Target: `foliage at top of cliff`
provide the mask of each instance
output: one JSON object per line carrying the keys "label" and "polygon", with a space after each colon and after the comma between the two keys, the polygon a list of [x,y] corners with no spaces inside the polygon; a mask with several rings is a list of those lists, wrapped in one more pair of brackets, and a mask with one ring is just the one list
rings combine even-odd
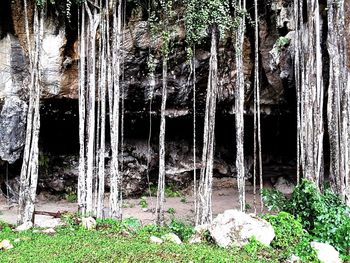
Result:
{"label": "foliage at top of cliff", "polygon": [[222,34],[227,30],[232,27],[233,23],[232,17],[230,11],[230,1],[226,0],[186,0],[186,11],[185,18],[186,34],[187,42],[191,45],[200,42],[203,37],[207,36],[207,29],[213,26],[218,26],[219,30]]}

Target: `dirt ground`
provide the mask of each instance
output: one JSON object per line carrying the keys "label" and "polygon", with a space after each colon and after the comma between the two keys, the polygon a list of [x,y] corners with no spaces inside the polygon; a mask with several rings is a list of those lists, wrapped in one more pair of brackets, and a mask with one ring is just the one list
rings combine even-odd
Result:
{"label": "dirt ground", "polygon": [[[228,209],[239,209],[238,194],[236,180],[233,178],[223,178],[219,179],[215,178],[213,184],[213,191],[212,200],[214,217],[218,214]],[[179,197],[166,198],[165,211],[171,208],[169,212],[175,212],[172,214],[167,211],[166,217],[169,221],[172,217],[192,223],[194,222],[194,204],[191,189],[188,189],[183,196]],[[142,208],[140,204],[140,198],[134,199],[125,199],[123,203],[123,218],[134,217],[139,219],[144,224],[155,222],[155,216],[154,212],[156,205],[156,197],[146,197],[147,208]],[[60,211],[77,212],[77,204],[69,202],[65,200],[45,200],[39,197],[36,206],[36,211],[56,212]],[[17,222],[17,206],[14,204],[9,204],[5,198],[0,198],[0,221],[4,221],[13,224]],[[247,212],[254,212],[254,201],[253,186],[248,182],[246,182],[246,196]],[[58,220],[49,216],[35,215],[35,225],[42,227],[50,227]],[[257,193],[256,198],[256,203],[257,211],[260,212],[260,197]],[[108,204],[108,197],[106,197],[106,204]]]}

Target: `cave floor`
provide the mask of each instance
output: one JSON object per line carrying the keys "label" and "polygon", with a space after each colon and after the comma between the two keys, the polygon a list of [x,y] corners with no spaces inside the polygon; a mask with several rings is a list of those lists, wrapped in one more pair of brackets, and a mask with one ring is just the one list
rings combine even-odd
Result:
{"label": "cave floor", "polygon": [[[215,178],[213,184],[212,204],[214,217],[218,214],[228,209],[239,209],[238,191],[235,178],[223,178],[219,179]],[[192,223],[194,222],[194,204],[191,187],[187,191],[183,191],[182,197],[170,197],[166,198],[165,209],[166,220],[173,218]],[[123,200],[123,218],[133,217],[137,218],[144,224],[155,222],[156,217],[154,212],[156,205],[156,197],[148,197],[145,198],[147,204],[147,208],[142,208],[140,204],[141,198],[129,198]],[[55,212],[73,212],[77,211],[77,204],[69,202],[66,200],[43,200],[43,198],[38,198],[36,205],[36,211]],[[17,222],[17,206],[14,204],[10,205],[5,198],[0,198],[0,221],[4,221],[13,224]],[[35,225],[39,227],[52,227],[56,225],[58,220],[50,216],[35,215]],[[254,212],[254,201],[253,186],[248,182],[246,182],[246,204],[247,212]],[[256,203],[257,211],[260,212],[260,196],[256,194]],[[108,196],[106,196],[106,206],[108,203]],[[257,193],[260,192],[257,188]],[[264,187],[270,187],[268,185]]]}

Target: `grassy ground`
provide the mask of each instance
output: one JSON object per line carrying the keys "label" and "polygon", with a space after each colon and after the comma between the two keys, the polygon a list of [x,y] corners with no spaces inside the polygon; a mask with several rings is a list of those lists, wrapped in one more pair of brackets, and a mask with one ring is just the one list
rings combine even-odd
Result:
{"label": "grassy ground", "polygon": [[33,233],[33,230],[20,233],[15,232],[9,227],[2,225],[2,229],[0,233],[0,241],[7,238],[14,245],[14,249],[0,251],[0,262],[117,262],[280,262],[278,255],[268,248],[259,248],[253,245],[242,248],[223,249],[208,243],[196,245],[185,243],[178,245],[170,243],[156,244],[149,242],[150,235],[160,236],[165,233],[173,232],[174,229],[164,228],[158,228],[151,225],[143,227],[127,226],[109,222],[100,222],[97,227],[97,230],[86,230],[76,226],[74,227],[69,226],[57,229],[55,234],[50,235],[42,233]]}

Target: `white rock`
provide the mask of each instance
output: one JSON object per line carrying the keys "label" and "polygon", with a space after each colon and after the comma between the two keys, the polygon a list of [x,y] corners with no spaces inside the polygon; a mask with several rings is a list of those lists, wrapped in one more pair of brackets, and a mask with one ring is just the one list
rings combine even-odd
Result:
{"label": "white rock", "polygon": [[83,216],[82,221],[81,223],[83,227],[89,230],[97,228],[96,227],[96,220],[94,218],[90,217],[84,217]]}
{"label": "white rock", "polygon": [[60,226],[64,225],[63,224],[60,218],[54,218],[46,216],[36,216],[35,222],[35,226],[42,228],[54,228]]}
{"label": "white rock", "polygon": [[13,241],[16,243],[20,242],[22,240],[19,238],[17,238]]}
{"label": "white rock", "polygon": [[283,177],[279,177],[277,180],[277,181],[274,186],[275,189],[283,193],[284,194],[289,195],[293,193],[295,186],[294,184]]}
{"label": "white rock", "polygon": [[25,222],[22,224],[16,227],[15,231],[21,232],[19,231],[24,231],[28,230],[33,227],[33,223],[29,221],[28,221],[26,222]]}
{"label": "white rock", "polygon": [[311,247],[315,249],[318,258],[321,262],[328,263],[340,263],[342,262],[339,256],[339,252],[332,246],[331,245],[315,241],[311,242]]}
{"label": "white rock", "polygon": [[53,228],[49,228],[44,230],[43,229],[42,233],[49,234],[55,234],[56,232]]}
{"label": "white rock", "polygon": [[242,246],[248,243],[250,238],[255,237],[259,241],[265,245],[269,245],[275,236],[273,228],[268,222],[255,216],[244,213],[237,210],[226,210],[223,214],[219,214],[213,221],[209,228],[210,235],[215,240],[216,244],[222,247],[238,246]]}
{"label": "white rock", "polygon": [[151,236],[150,239],[151,242],[154,243],[159,244],[163,243],[163,240],[162,239],[155,236]]}
{"label": "white rock", "polygon": [[0,241],[0,249],[9,250],[7,249],[12,249],[13,247],[13,246],[10,242],[10,241],[5,239],[5,241],[4,239],[1,243]]}
{"label": "white rock", "polygon": [[209,226],[208,224],[202,224],[204,225],[199,225],[194,228],[195,233],[193,234],[189,240],[190,245],[191,244],[195,244],[200,243],[203,241],[205,241],[205,234],[207,230],[208,232]]}
{"label": "white rock", "polygon": [[164,235],[163,234],[162,239],[165,241],[177,244],[181,244],[182,243],[181,239],[175,234],[173,233],[169,233]]}
{"label": "white rock", "polygon": [[294,255],[290,255],[292,256],[285,262],[290,263],[297,263],[301,262],[301,261],[300,257],[297,256],[293,254]]}

